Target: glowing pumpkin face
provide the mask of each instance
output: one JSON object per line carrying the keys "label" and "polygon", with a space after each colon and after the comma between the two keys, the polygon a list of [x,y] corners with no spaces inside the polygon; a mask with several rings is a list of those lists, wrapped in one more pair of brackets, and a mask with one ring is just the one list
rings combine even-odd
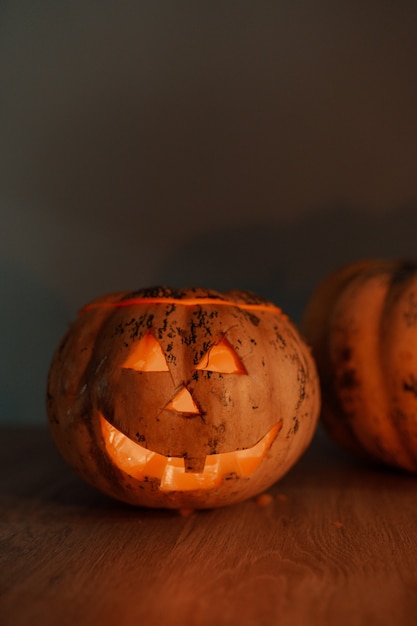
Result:
{"label": "glowing pumpkin face", "polygon": [[114,497],[136,504],[173,507],[209,507],[232,503],[253,495],[275,482],[296,461],[311,439],[318,416],[318,381],[310,354],[291,322],[273,305],[245,292],[220,293],[198,289],[181,290],[156,289],[108,296],[86,306],[58,349],[50,370],[48,412],[53,436],[64,457],[91,483]]}

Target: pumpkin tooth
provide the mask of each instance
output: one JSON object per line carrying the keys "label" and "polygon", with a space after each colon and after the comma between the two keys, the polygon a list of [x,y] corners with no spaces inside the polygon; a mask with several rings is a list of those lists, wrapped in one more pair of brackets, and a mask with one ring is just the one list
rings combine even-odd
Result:
{"label": "pumpkin tooth", "polygon": [[[217,463],[213,466],[205,466],[203,472],[197,473],[185,471],[184,460],[176,458],[169,459],[164,473],[161,478],[160,487],[161,491],[186,491],[211,488],[219,485],[222,481],[222,476],[219,472],[219,464]],[[178,463],[182,461],[182,466]]]}
{"label": "pumpkin tooth", "polygon": [[204,471],[206,460],[206,456],[201,457],[185,458],[184,462],[185,472],[200,473]]}
{"label": "pumpkin tooth", "polygon": [[242,450],[209,455],[204,458],[186,460],[180,457],[168,457],[152,451],[132,441],[107,421],[104,417],[100,415],[101,426],[104,438],[106,450],[109,455],[121,470],[139,479],[148,476],[160,480],[160,490],[165,491],[190,490],[213,487],[220,484],[226,476],[234,475],[243,477],[251,475],[258,468],[282,427],[282,421],[276,424],[264,435],[259,442],[250,448]]}

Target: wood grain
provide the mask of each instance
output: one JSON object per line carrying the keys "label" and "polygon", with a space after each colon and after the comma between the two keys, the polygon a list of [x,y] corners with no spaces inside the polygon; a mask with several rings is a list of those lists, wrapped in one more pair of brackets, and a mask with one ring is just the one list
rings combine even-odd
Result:
{"label": "wood grain", "polygon": [[0,441],[0,509],[0,623],[4,626],[74,626],[133,626],[149,624],[192,626],[220,625],[341,626],[416,626],[417,620],[417,477],[362,464],[338,451],[319,431],[304,459],[267,493],[271,496],[226,508],[183,515],[171,511],[138,509],[114,502],[82,483],[59,457],[46,430],[3,429]]}

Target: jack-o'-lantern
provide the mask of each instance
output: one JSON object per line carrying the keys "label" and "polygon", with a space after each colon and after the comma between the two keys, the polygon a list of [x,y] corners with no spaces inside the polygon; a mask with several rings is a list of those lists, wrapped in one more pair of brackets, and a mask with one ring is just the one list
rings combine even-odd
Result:
{"label": "jack-o'-lantern", "polygon": [[294,326],[278,307],[248,292],[234,291],[223,293],[201,289],[152,288],[134,292],[113,294],[96,300],[84,307],[57,349],[51,365],[48,384],[48,416],[53,437],[64,458],[90,483],[111,496],[132,504],[174,508],[208,508],[237,502],[256,494],[270,486],[296,462],[311,440],[318,417],[319,387],[314,363],[309,351]]}
{"label": "jack-o'-lantern", "polygon": [[417,264],[398,261],[370,259],[348,264],[326,277],[314,291],[304,314],[303,331],[312,347],[321,380],[323,401],[322,418],[330,437],[343,447],[360,456],[417,473]]}

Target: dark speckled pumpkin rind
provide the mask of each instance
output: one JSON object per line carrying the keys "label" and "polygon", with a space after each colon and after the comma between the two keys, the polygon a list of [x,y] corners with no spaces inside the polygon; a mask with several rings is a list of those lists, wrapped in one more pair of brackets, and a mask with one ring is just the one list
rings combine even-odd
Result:
{"label": "dark speckled pumpkin rind", "polygon": [[[198,288],[175,290],[163,286],[143,290],[113,294],[97,299],[84,308],[59,345],[52,361],[48,383],[48,416],[54,440],[67,462],[90,483],[113,497],[138,505],[177,508],[185,507],[202,508],[231,504],[257,494],[278,480],[298,459],[310,442],[317,422],[319,407],[319,388],[315,366],[309,351],[294,325],[277,307],[253,294],[239,291],[223,293]],[[270,432],[276,432],[254,474],[244,476],[232,473],[206,488],[163,491],[154,477],[148,476],[140,480],[122,469],[110,458],[100,423],[102,419],[129,439],[161,457],[183,459],[188,472],[201,473],[207,459],[212,462],[219,456],[251,449]],[[152,333],[167,359],[167,372],[136,371],[123,365],[146,333]],[[243,365],[241,374],[198,370],[197,365],[222,338]],[[181,388],[186,388],[198,408],[198,415],[192,415],[166,409]]]}
{"label": "dark speckled pumpkin rind", "polygon": [[342,267],[324,279],[313,293],[304,315],[303,332],[311,344],[318,368],[322,390],[322,419],[331,437],[341,446],[356,454],[378,462],[413,472],[417,471],[417,267],[412,261],[366,259]]}

